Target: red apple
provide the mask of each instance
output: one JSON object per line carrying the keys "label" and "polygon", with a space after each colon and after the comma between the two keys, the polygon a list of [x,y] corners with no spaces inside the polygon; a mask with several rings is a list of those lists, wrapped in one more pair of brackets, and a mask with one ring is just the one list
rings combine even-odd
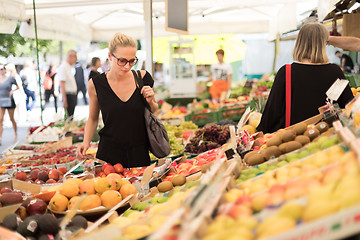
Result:
{"label": "red apple", "polygon": [[123,166],[121,165],[123,164],[118,163],[113,166],[115,170],[116,173],[122,173],[124,170]]}
{"label": "red apple", "polygon": [[245,216],[250,217],[252,214],[252,210],[248,207],[244,205],[233,205],[228,212],[227,215],[235,219],[237,219],[242,216]]}
{"label": "red apple", "polygon": [[34,182],[37,184],[44,184],[45,182],[41,180],[38,179]]}
{"label": "red apple", "polygon": [[27,211],[25,207],[24,206],[20,206],[16,211],[15,213],[23,220],[27,217]]}
{"label": "red apple", "polygon": [[103,165],[101,169],[104,173],[104,169],[108,166],[112,166],[111,167],[113,166],[109,163],[107,163]]}
{"label": "red apple", "polygon": [[114,167],[110,165],[110,166],[105,167],[105,168],[103,172],[107,175],[109,175],[111,173],[115,173],[115,168]]}
{"label": "red apple", "polygon": [[27,211],[29,214],[30,215],[41,214],[41,215],[45,213],[46,211],[47,205],[43,200],[34,198],[30,201],[27,207]]}
{"label": "red apple", "polygon": [[16,173],[15,178],[22,181],[25,181],[27,176],[25,172],[24,171],[20,171]]}

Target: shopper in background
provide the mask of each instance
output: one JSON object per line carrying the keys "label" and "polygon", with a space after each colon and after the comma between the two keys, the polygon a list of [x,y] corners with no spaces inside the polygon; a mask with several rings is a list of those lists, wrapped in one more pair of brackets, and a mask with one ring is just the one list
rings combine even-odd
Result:
{"label": "shopper in background", "polygon": [[50,96],[52,95],[54,99],[54,105],[56,114],[57,112],[57,91],[55,91],[55,81],[56,73],[54,70],[54,69],[53,65],[50,65],[48,70],[46,72],[45,79],[43,84],[45,91],[45,104],[44,108],[48,105],[50,100]]}
{"label": "shopper in background", "polygon": [[72,71],[72,66],[76,63],[77,59],[77,53],[76,51],[71,49],[67,52],[66,61],[61,64],[57,72],[57,76],[59,81],[60,81],[60,90],[62,95],[63,105],[63,106],[67,113],[66,112],[67,117],[71,118],[73,116],[77,102],[77,88],[76,81],[74,75]]}
{"label": "shopper in background", "polygon": [[91,68],[88,79],[89,80],[100,74],[98,71],[99,67],[101,66],[101,62],[100,58],[96,57],[93,57],[91,61]]}
{"label": "shopper in background", "polygon": [[108,72],[110,69],[110,63],[108,57],[103,64],[101,66],[102,72]]}
{"label": "shopper in background", "polygon": [[[303,26],[298,34],[293,52],[293,58],[296,62],[291,63],[291,125],[295,124],[318,114],[318,108],[325,105],[326,97],[326,92],[337,79],[346,79],[338,65],[329,63],[325,48],[329,34],[325,27],[318,23],[310,23]],[[277,73],[259,125],[257,129],[266,133],[271,133],[285,127],[285,114],[286,98],[285,84],[286,80],[285,73],[286,66],[282,66]],[[343,108],[354,97],[348,84],[338,100],[340,107]]]}
{"label": "shopper in background", "polygon": [[95,132],[97,127],[100,109],[103,117],[104,127],[99,133],[100,140],[96,157],[112,164],[121,163],[125,168],[145,166],[150,165],[149,150],[149,144],[146,129],[144,115],[145,106],[144,99],[145,98],[150,107],[152,112],[156,111],[158,107],[152,87],[154,83],[153,77],[146,71],[141,71],[141,75],[144,87],[139,89],[131,69],[137,62],[136,54],[137,44],[132,38],[118,32],[109,43],[109,52],[108,56],[112,65],[111,70],[96,77],[89,80],[88,89],[90,99],[89,110],[89,117],[86,124],[83,144],[78,147],[77,152],[80,157],[84,155],[89,147],[90,142]]}
{"label": "shopper in background", "polygon": [[353,70],[354,66],[352,59],[346,54],[339,52],[341,51],[336,51],[335,54],[341,60],[340,67],[344,72],[348,72],[349,73]]}
{"label": "shopper in background", "polygon": [[35,92],[38,86],[37,83],[36,72],[34,69],[34,65],[31,61],[27,61],[24,66],[24,67],[20,72],[20,76],[23,84],[22,85],[24,89],[24,91],[26,95],[26,107],[27,111],[31,111],[33,108],[35,104],[36,98],[36,94]]}
{"label": "shopper in background", "polygon": [[328,40],[328,44],[342,49],[348,51],[355,51],[360,52],[360,38],[353,37],[349,37],[345,36],[346,37],[334,36],[329,36]]}
{"label": "shopper in background", "polygon": [[220,97],[221,99],[222,94],[225,94],[230,90],[232,77],[232,68],[230,64],[224,62],[224,50],[220,49],[219,49],[216,53],[219,63],[216,63],[211,66],[211,73],[209,77],[208,81],[213,81],[211,86],[209,90],[212,100],[216,102],[220,102]]}
{"label": "shopper in background", "polygon": [[[14,136],[15,134],[13,141],[15,142],[17,139],[17,125],[14,116],[15,106],[16,108],[15,102],[13,96],[14,91],[15,91],[20,88],[19,87],[16,81],[15,77],[11,76],[11,73],[8,77],[5,72],[9,69],[11,71],[16,68],[13,64],[8,64],[5,68],[4,65],[0,65],[0,146],[2,142],[3,123],[4,117],[6,110],[8,111],[9,117],[13,127],[14,131]],[[13,86],[17,87],[13,90],[12,88]]]}
{"label": "shopper in background", "polygon": [[86,93],[85,76],[85,72],[87,71],[84,71],[83,66],[79,63],[78,62],[75,66],[75,78],[77,86],[77,96],[80,91],[81,91],[83,96],[85,106],[86,104],[87,106],[88,102],[86,97]]}

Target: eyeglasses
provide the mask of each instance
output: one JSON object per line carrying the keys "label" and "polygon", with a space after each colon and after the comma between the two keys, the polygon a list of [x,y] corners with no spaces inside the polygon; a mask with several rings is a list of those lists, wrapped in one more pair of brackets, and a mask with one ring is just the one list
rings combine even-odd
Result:
{"label": "eyeglasses", "polygon": [[125,58],[118,58],[114,56],[115,55],[111,53],[112,56],[117,60],[117,64],[120,66],[125,66],[128,62],[130,66],[134,66],[138,61],[138,58],[136,57],[133,59],[128,60]]}

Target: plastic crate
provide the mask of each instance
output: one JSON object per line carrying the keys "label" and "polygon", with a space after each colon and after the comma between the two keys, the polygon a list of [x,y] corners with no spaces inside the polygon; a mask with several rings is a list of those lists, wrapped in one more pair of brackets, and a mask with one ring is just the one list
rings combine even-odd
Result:
{"label": "plastic crate", "polygon": [[346,77],[349,82],[349,86],[352,87],[356,88],[356,87],[360,86],[360,75],[346,75]]}
{"label": "plastic crate", "polygon": [[200,127],[201,127],[209,123],[211,123],[218,122],[219,120],[218,111],[211,111],[213,112],[201,113],[192,113],[185,116],[185,121],[191,121]]}
{"label": "plastic crate", "polygon": [[233,106],[231,107],[223,107],[219,112],[219,121],[222,120],[226,119],[231,120],[235,122],[240,120],[242,116],[246,109],[246,107],[244,106]]}

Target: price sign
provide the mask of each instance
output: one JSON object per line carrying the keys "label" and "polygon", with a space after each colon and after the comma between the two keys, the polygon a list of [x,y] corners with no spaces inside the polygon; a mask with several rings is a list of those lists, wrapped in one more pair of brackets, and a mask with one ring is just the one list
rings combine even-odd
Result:
{"label": "price sign", "polygon": [[351,111],[356,113],[360,113],[360,97],[358,97],[355,102],[351,110]]}
{"label": "price sign", "polygon": [[347,80],[343,80],[337,79],[334,83],[328,90],[326,93],[327,97],[331,100],[333,101],[337,101],[340,96],[346,87],[349,82]]}

